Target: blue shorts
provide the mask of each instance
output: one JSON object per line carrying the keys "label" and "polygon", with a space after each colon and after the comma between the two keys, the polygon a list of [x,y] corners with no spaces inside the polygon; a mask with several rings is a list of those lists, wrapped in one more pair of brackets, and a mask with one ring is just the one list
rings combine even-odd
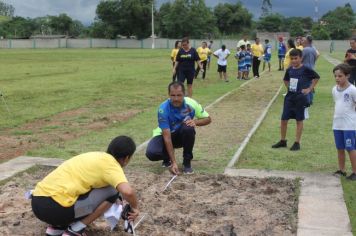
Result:
{"label": "blue shorts", "polygon": [[238,66],[238,71],[244,72],[248,71],[247,68],[247,66],[245,65],[241,66]]}
{"label": "blue shorts", "polygon": [[271,55],[265,55],[264,58],[263,58],[265,62],[270,62],[271,60]]}
{"label": "blue shorts", "polygon": [[278,55],[279,60],[285,59],[285,55]]}
{"label": "blue shorts", "polygon": [[356,150],[356,130],[333,130],[334,134],[335,144],[336,144],[336,148],[340,150],[344,150],[351,151]]}
{"label": "blue shorts", "polygon": [[246,64],[246,67],[247,71],[250,71],[251,67],[251,64]]}

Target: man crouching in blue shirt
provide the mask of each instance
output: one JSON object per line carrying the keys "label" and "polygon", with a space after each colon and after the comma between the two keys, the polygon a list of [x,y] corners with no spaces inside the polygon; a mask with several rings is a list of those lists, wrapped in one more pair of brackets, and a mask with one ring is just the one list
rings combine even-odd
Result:
{"label": "man crouching in blue shirt", "polygon": [[148,159],[152,161],[158,161],[162,160],[162,167],[170,167],[171,172],[176,175],[179,174],[179,171],[174,152],[174,148],[183,148],[183,173],[187,174],[191,174],[194,172],[191,166],[191,161],[193,158],[193,150],[195,139],[195,128],[198,126],[205,126],[212,122],[209,115],[198,102],[188,97],[184,97],[185,91],[184,83],[179,82],[173,82],[169,84],[168,89],[169,99],[168,99],[160,105],[158,112],[158,127],[153,132],[153,136],[148,145],[146,152]]}

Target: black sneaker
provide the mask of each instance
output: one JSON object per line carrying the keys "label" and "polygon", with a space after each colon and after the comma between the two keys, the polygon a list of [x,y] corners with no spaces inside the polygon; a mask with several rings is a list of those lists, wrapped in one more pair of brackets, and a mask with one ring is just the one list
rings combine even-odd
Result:
{"label": "black sneaker", "polygon": [[356,181],[356,173],[353,173],[347,177],[345,178],[348,180]]}
{"label": "black sneaker", "polygon": [[348,174],[346,172],[339,170],[336,171],[332,174],[335,176],[344,176],[344,177]]}
{"label": "black sneaker", "polygon": [[190,166],[183,166],[183,173],[186,174],[193,174],[194,172],[193,168]]}
{"label": "black sneaker", "polygon": [[287,147],[287,140],[280,140],[279,142],[273,145],[272,144],[272,148],[276,148]]}
{"label": "black sneaker", "polygon": [[167,168],[171,167],[172,164],[170,160],[163,160],[162,165],[162,167]]}
{"label": "black sneaker", "polygon": [[294,143],[290,149],[291,151],[295,151],[300,150],[300,144],[298,142],[294,142]]}
{"label": "black sneaker", "polygon": [[87,236],[87,234],[85,232],[85,228],[79,231],[75,231],[69,226],[64,232],[62,235],[63,236]]}

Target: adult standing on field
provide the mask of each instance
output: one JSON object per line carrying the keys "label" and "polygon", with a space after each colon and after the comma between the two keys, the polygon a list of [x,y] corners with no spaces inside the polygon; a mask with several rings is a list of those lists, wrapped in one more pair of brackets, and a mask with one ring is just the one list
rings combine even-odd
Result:
{"label": "adult standing on field", "polygon": [[195,141],[195,128],[198,126],[203,126],[207,125],[212,121],[209,115],[198,102],[188,97],[184,97],[185,91],[184,83],[176,82],[171,82],[168,87],[168,91],[169,99],[160,104],[158,111],[158,127],[153,132],[153,137],[150,141],[147,147],[146,154],[147,158],[152,161],[162,161],[162,167],[170,167],[172,174],[179,174],[179,171],[174,151],[174,148],[183,148],[183,172],[187,174],[194,173],[190,162],[193,158],[193,149]]}
{"label": "adult standing on field", "polygon": [[245,45],[245,48],[247,48],[247,44],[251,44],[249,40],[248,42],[247,35],[244,35],[242,39],[238,41],[237,46],[237,51],[239,51],[241,47],[241,45]]}
{"label": "adult standing on field", "polygon": [[173,75],[177,73],[178,71],[178,81],[182,82],[183,84],[187,79],[187,83],[188,97],[192,97],[193,91],[192,87],[195,74],[195,62],[197,62],[199,67],[203,73],[203,67],[200,61],[199,55],[198,54],[195,48],[191,47],[190,48],[189,39],[185,37],[185,38],[182,39],[181,43],[181,47],[178,52],[175,65],[173,69]]}
{"label": "adult standing on field", "polygon": [[[203,66],[203,72],[202,79],[205,79],[207,64],[208,57],[211,53],[210,49],[207,46],[207,42],[202,42],[202,46],[197,49],[197,51],[201,61],[201,63]],[[200,71],[199,65],[198,65],[195,72],[195,77],[196,79]]]}
{"label": "adult standing on field", "polygon": [[[174,68],[176,61],[176,57],[181,46],[181,41],[177,40],[175,43],[175,47],[176,48],[172,49],[171,54],[171,60],[173,65],[173,69]],[[177,73],[173,75],[172,80],[172,81],[176,81],[177,79]]]}
{"label": "adult standing on field", "polygon": [[102,215],[112,206],[121,195],[131,206],[131,212],[127,218],[132,221],[139,215],[138,204],[135,192],[126,179],[123,169],[129,162],[136,148],[136,146],[132,139],[126,136],[119,136],[111,141],[106,152],[90,152],[75,156],[64,162],[37,184],[32,195],[32,210],[37,218],[49,224],[45,235],[63,235],[61,236],[85,235],[85,227]]}
{"label": "adult standing on field", "polygon": [[230,51],[228,49],[227,50],[225,45],[223,45],[222,44],[221,49],[216,50],[213,54],[218,60],[217,62],[218,66],[218,68],[217,70],[219,74],[219,76],[222,81],[223,77],[225,82],[229,82],[229,80],[227,78],[227,59],[230,55]]}
{"label": "adult standing on field", "polygon": [[251,45],[251,49],[253,56],[253,60],[252,64],[253,74],[254,78],[258,79],[260,77],[259,73],[259,69],[262,57],[264,53],[264,49],[261,43],[259,38],[256,38],[255,41],[255,43]]}
{"label": "adult standing on field", "polygon": [[356,86],[356,37],[354,37],[350,39],[350,49],[348,49],[345,55],[345,59],[344,62],[351,66],[351,70],[352,68],[349,78],[349,82],[355,86]]}

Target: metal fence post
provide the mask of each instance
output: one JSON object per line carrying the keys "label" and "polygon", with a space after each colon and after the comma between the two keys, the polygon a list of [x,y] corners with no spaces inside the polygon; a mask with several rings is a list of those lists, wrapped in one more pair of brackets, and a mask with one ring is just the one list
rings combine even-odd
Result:
{"label": "metal fence post", "polygon": [[167,49],[169,49],[169,39],[167,39]]}
{"label": "metal fence post", "polygon": [[59,37],[58,39],[58,47],[59,49],[61,45],[60,41],[61,42]]}
{"label": "metal fence post", "polygon": [[142,39],[141,40],[141,49],[145,48],[144,47],[144,43]]}
{"label": "metal fence post", "polygon": [[93,42],[91,37],[89,40],[89,47],[92,48],[93,46]]}
{"label": "metal fence post", "polygon": [[118,39],[116,37],[115,42],[115,47],[118,48]]}
{"label": "metal fence post", "polygon": [[32,45],[33,49],[36,49],[36,39],[34,38],[32,42]]}

